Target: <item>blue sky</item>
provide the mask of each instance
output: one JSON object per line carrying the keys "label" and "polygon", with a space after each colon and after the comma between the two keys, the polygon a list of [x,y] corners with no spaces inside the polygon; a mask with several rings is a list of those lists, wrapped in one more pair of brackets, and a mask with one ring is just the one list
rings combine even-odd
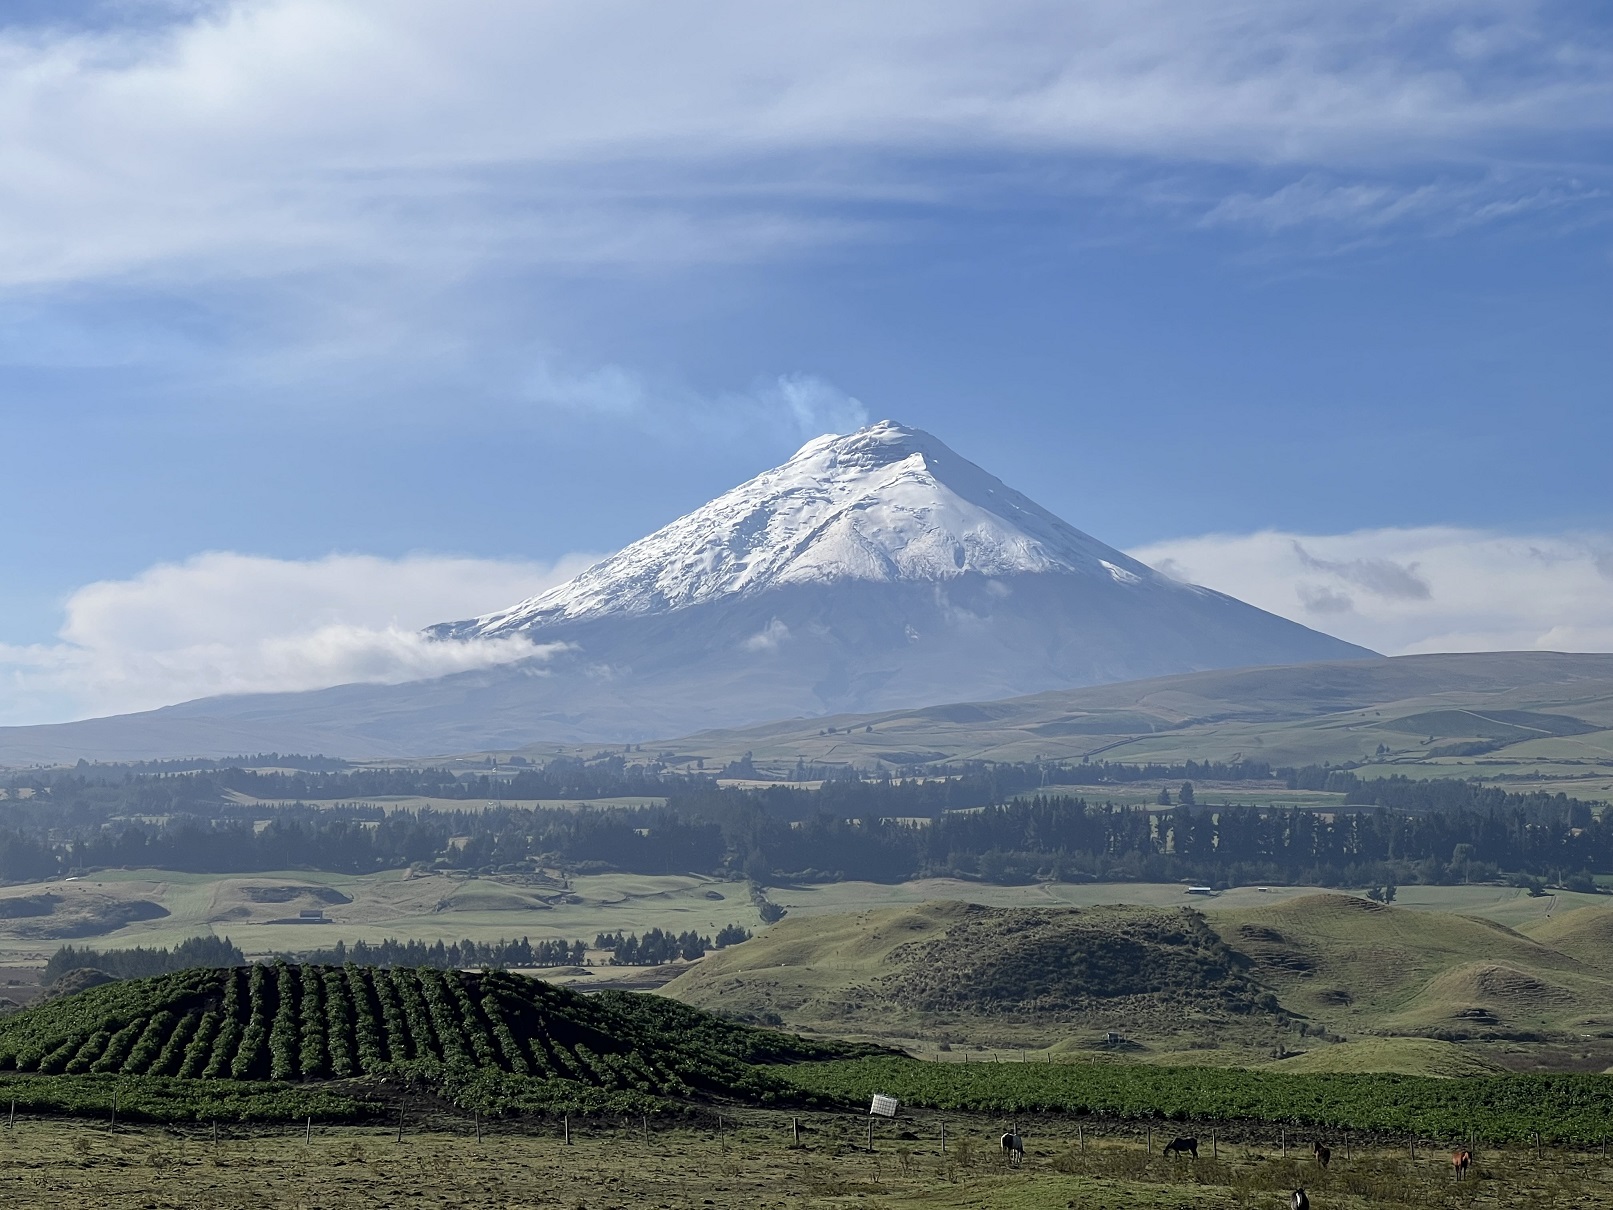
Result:
{"label": "blue sky", "polygon": [[[105,0],[5,5],[0,35],[0,432],[6,452],[0,539],[0,722],[44,721],[233,689],[292,687],[433,671],[396,655],[435,613],[493,609],[656,527],[790,453],[816,432],[889,416],[927,429],[1085,530],[1290,616],[1386,650],[1545,645],[1613,649],[1613,491],[1609,304],[1613,19],[1599,3],[1203,3],[516,3]],[[1421,570],[1426,594],[1384,592],[1373,562]]]}

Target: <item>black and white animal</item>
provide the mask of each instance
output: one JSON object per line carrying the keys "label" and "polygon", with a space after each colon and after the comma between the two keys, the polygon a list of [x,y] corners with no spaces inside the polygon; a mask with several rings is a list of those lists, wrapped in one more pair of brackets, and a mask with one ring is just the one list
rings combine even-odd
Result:
{"label": "black and white animal", "polygon": [[1198,1146],[1197,1139],[1193,1137],[1183,1137],[1174,1139],[1163,1147],[1164,1154],[1175,1154],[1179,1153],[1190,1154],[1194,1159],[1198,1159]]}
{"label": "black and white animal", "polygon": [[1290,1210],[1309,1210],[1310,1204],[1307,1195],[1303,1189],[1298,1189],[1292,1193],[1290,1201]]}
{"label": "black and white animal", "polygon": [[1024,1153],[1023,1139],[1017,1133],[1012,1131],[1004,1133],[1001,1137],[1001,1151],[1011,1165],[1022,1164]]}

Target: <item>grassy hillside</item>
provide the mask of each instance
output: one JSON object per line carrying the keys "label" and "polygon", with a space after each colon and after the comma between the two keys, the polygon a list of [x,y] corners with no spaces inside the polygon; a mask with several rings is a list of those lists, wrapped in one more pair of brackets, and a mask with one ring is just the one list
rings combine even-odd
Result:
{"label": "grassy hillside", "polygon": [[585,1090],[644,1098],[713,1095],[770,1101],[782,1086],[766,1072],[766,1065],[850,1054],[854,1049],[737,1025],[666,1000],[617,992],[590,997],[503,972],[470,973],[275,964],[219,970],[200,970],[105,985],[35,1007],[0,1023],[0,1069],[47,1076],[102,1075],[236,1081],[308,1081],[397,1073],[462,1084],[484,1074],[528,1079],[524,1092],[564,1098]]}
{"label": "grassy hillside", "polygon": [[1613,904],[1593,904],[1558,913],[1524,927],[1529,937],[1574,958],[1587,966],[1613,973]]}
{"label": "grassy hillside", "polygon": [[1429,655],[1376,660],[1206,672],[987,702],[790,721],[698,735],[669,744],[682,760],[719,764],[750,752],[759,765],[788,769],[798,760],[871,766],[968,759],[1011,761],[1092,757],[1129,762],[1259,758],[1274,765],[1375,760],[1386,773],[1433,767],[1447,776],[1535,774],[1595,782],[1587,793],[1606,798],[1613,758],[1613,655],[1532,652]]}
{"label": "grassy hillside", "polygon": [[912,907],[786,920],[752,940],[709,957],[662,989],[665,995],[693,1005],[794,1026],[897,1039],[999,1040],[1000,1044],[1046,1046],[1071,1036],[1100,1037],[1108,1031],[1141,1032],[1185,1046],[1225,1028],[1244,1031],[1275,1014],[1277,1003],[1243,973],[1244,963],[1222,944],[1198,913],[1182,908],[1119,907],[1014,909],[935,901]]}
{"label": "grassy hillside", "polygon": [[1251,959],[1253,977],[1274,990],[1286,1007],[1347,1034],[1366,1031],[1463,1039],[1504,1038],[1535,1034],[1582,1032],[1596,1028],[1613,1000],[1613,982],[1605,972],[1534,937],[1491,921],[1387,906],[1344,895],[1313,895],[1258,909],[1215,912],[1214,922],[1228,943]]}
{"label": "grassy hillside", "polygon": [[[1346,894],[1309,894],[1243,907],[1209,906],[1205,913],[1165,907],[991,908],[952,902],[790,918],[753,940],[708,958],[663,989],[682,1002],[800,1028],[891,1039],[927,1055],[940,1043],[1040,1052],[1052,1057],[1106,1056],[1157,1063],[1250,1064],[1300,1049],[1299,1069],[1449,1074],[1503,1067],[1525,1070],[1600,1070],[1613,1061],[1613,908],[1587,908],[1536,924],[1532,936],[1490,919],[1380,904]],[[1126,1044],[1111,1049],[1102,1041],[1109,1031],[1123,1035]]]}
{"label": "grassy hillside", "polygon": [[1389,1073],[1446,1079],[1499,1074],[1504,1069],[1452,1043],[1435,1039],[1394,1037],[1366,1039],[1325,1046],[1267,1064],[1263,1069],[1274,1073],[1310,1074]]}

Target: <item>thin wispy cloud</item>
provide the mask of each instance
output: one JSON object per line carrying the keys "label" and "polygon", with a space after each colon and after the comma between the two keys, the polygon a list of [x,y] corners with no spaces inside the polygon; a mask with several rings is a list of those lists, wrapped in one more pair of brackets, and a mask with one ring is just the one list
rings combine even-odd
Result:
{"label": "thin wispy cloud", "polygon": [[[173,19],[129,26],[0,28],[0,131],[9,164],[0,192],[0,282],[63,282],[124,273],[276,273],[331,263],[447,269],[497,258],[572,263],[753,256],[840,233],[833,217],[812,211],[819,197],[877,193],[889,159],[995,153],[1053,158],[1100,157],[1296,170],[1293,182],[1262,193],[1235,191],[1211,217],[1281,227],[1307,216],[1380,225],[1396,211],[1431,205],[1452,173],[1481,173],[1511,166],[1538,174],[1558,138],[1608,131],[1613,69],[1608,46],[1552,4],[1384,3],[1217,5],[1180,0],[907,4],[538,4],[501,0],[468,8],[414,0],[266,0],[166,10]],[[1319,186],[1303,173],[1321,168],[1379,178]],[[1489,190],[1498,215],[1530,190],[1505,182]],[[1468,196],[1466,214],[1487,213],[1481,198]]]}

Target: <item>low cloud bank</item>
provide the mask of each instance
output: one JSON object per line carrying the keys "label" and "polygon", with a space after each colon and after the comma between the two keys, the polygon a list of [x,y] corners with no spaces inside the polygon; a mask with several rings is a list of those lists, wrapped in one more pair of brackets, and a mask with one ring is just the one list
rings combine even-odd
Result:
{"label": "low cloud bank", "polygon": [[[56,642],[24,646],[0,644],[0,725],[30,724],[136,711],[215,694],[311,690],[353,682],[397,683],[543,656],[554,650],[517,638],[436,643],[420,636],[422,627],[505,607],[567,580],[594,559],[571,555],[552,564],[421,555],[395,559],[350,554],[298,561],[209,552],[179,563],[158,565],[130,579],[93,583],[71,594]],[[1319,535],[1272,531],[1241,535],[1211,535],[1152,543],[1129,553],[1166,572],[1387,654],[1487,650],[1613,651],[1613,534],[1519,536],[1467,529],[1430,527]],[[761,651],[779,643],[783,631],[771,626],[745,643]]]}
{"label": "low cloud bank", "polygon": [[93,583],[71,594],[57,642],[22,646],[0,644],[0,724],[28,724],[135,711],[214,694],[297,691],[355,682],[392,683],[431,677],[543,655],[550,651],[520,638],[458,642],[431,642],[418,633],[424,625],[476,615],[524,599],[568,579],[593,559],[572,555],[553,564],[419,555],[398,559],[338,554],[307,562],[214,552],[150,569],[131,579]]}
{"label": "low cloud bank", "polygon": [[1515,535],[1452,527],[1365,530],[1341,535],[1305,535],[1275,530],[1243,535],[1210,535],[1154,543],[1128,552],[1170,575],[1231,594],[1269,611],[1390,655],[1451,651],[1520,650],[1613,651],[1613,534]]}

